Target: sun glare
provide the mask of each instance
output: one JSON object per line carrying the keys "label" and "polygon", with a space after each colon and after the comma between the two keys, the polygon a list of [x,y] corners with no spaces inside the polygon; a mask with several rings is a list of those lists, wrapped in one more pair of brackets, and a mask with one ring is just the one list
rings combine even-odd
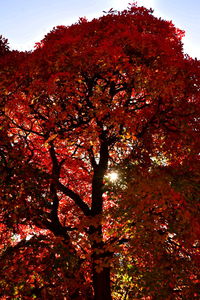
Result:
{"label": "sun glare", "polygon": [[108,176],[107,176],[110,181],[115,182],[118,178],[119,176],[117,172],[113,171],[109,173]]}

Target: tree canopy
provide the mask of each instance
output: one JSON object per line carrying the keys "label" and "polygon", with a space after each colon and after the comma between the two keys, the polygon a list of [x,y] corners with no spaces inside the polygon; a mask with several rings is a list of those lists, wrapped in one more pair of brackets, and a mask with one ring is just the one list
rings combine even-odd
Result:
{"label": "tree canopy", "polygon": [[[82,17],[75,25],[55,27],[31,52],[9,51],[6,40],[1,37],[0,48],[0,198],[0,240],[0,299],[71,299],[94,300],[129,299],[197,299],[199,295],[199,238],[200,234],[199,217],[199,127],[200,63],[184,54],[181,40],[184,33],[170,22],[154,17],[152,11],[134,4],[122,12],[110,11],[100,18],[89,21]],[[112,171],[117,176],[111,177]]]}

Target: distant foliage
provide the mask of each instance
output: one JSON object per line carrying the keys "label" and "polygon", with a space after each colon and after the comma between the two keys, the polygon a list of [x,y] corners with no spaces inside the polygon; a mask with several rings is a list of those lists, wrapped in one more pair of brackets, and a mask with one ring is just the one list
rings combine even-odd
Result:
{"label": "distant foliage", "polygon": [[1,34],[0,37],[0,58],[9,52],[8,40],[3,37],[2,36]]}

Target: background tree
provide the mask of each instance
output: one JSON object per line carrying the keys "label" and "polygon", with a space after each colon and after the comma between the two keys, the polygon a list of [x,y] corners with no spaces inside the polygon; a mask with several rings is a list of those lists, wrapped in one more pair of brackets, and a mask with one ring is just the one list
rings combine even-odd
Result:
{"label": "background tree", "polygon": [[[176,299],[198,297],[199,243],[199,204],[198,200],[199,158],[199,62],[183,55],[181,39],[183,32],[175,28],[172,23],[154,17],[151,10],[134,5],[122,12],[109,11],[106,15],[90,22],[84,19],[69,27],[59,26],[47,35],[32,53],[11,52],[1,59],[1,123],[0,162],[1,174],[1,237],[2,245],[0,282],[2,287],[1,296],[28,299],[81,299],[110,300],[112,290],[114,299],[146,299]],[[118,180],[114,183],[109,176],[111,171],[118,172]]]}
{"label": "background tree", "polygon": [[1,35],[0,36],[0,57],[1,57],[8,53],[9,51],[8,40],[6,39]]}

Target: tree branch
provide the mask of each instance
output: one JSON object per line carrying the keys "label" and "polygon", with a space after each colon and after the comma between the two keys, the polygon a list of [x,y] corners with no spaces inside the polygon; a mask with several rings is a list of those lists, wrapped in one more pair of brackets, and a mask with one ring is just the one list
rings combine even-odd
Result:
{"label": "tree branch", "polygon": [[58,189],[64,194],[72,199],[79,208],[81,209],[85,216],[90,216],[91,214],[91,212],[87,204],[83,201],[79,195],[64,185],[58,181],[57,184]]}
{"label": "tree branch", "polygon": [[97,166],[97,164],[95,159],[93,150],[93,146],[91,146],[88,150],[89,157],[91,164],[94,170]]}

